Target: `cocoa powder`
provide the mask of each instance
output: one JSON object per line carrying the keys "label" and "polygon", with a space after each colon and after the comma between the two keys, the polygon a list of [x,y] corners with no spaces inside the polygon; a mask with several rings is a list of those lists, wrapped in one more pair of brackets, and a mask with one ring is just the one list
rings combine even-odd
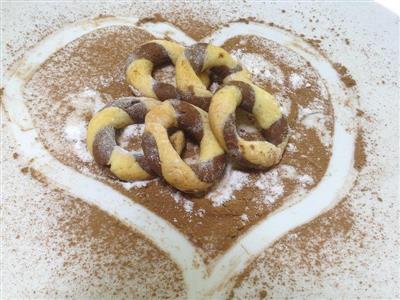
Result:
{"label": "cocoa powder", "polygon": [[[309,189],[315,186],[325,173],[331,153],[329,144],[323,144],[315,128],[305,126],[299,116],[303,107],[318,107],[318,112],[325,121],[327,138],[331,137],[333,132],[333,112],[328,95],[319,82],[319,77],[302,59],[289,51],[285,51],[296,58],[297,66],[292,66],[289,61],[283,61],[281,57],[283,49],[279,45],[254,36],[244,36],[230,39],[223,46],[230,52],[240,51],[246,54],[257,55],[269,63],[282,74],[282,81],[259,79],[255,82],[272,93],[289,102],[288,121],[293,133],[290,143],[297,151],[286,151],[281,164],[293,167],[296,172],[310,178],[310,183],[305,184],[294,178],[282,178],[282,194],[271,204],[264,200],[265,195],[253,186],[263,173],[249,172],[250,182],[231,196],[235,198],[218,207],[213,206],[206,197],[185,196],[193,205],[193,212],[205,211],[205,214],[189,213],[174,198],[174,192],[161,180],[151,182],[144,187],[127,190],[113,180],[107,177],[107,173],[92,162],[83,162],[70,151],[63,138],[65,122],[74,111],[67,101],[68,95],[75,94],[84,89],[91,88],[101,93],[102,101],[108,103],[117,97],[127,96],[131,94],[124,77],[124,66],[127,58],[135,47],[153,38],[142,30],[125,27],[114,27],[95,31],[73,42],[53,55],[40,69],[28,84],[28,103],[36,123],[39,127],[41,140],[50,152],[62,162],[79,170],[84,168],[104,182],[114,187],[167,220],[185,234],[197,246],[204,250],[208,259],[214,257],[228,248],[242,232],[282,205],[287,197],[300,187]],[[290,87],[290,76],[303,72],[307,75],[308,87]],[[49,95],[40,102],[35,101],[35,95]],[[249,220],[245,223],[241,217],[245,213]],[[113,44],[113,49],[105,47]]]}
{"label": "cocoa powder", "polygon": [[[48,196],[52,201],[51,209],[44,212],[47,216],[56,218],[55,225],[46,237],[44,235],[42,242],[48,245],[50,252],[56,252],[59,258],[63,261],[62,265],[56,269],[54,275],[61,277],[67,274],[70,282],[75,288],[67,291],[61,296],[75,298],[79,295],[88,295],[88,289],[92,296],[99,297],[104,294],[108,295],[117,294],[121,297],[146,298],[150,296],[154,298],[179,298],[184,297],[185,293],[182,274],[179,269],[166,254],[156,248],[146,238],[98,208],[87,204],[82,200],[67,195],[65,191],[49,187]],[[47,290],[39,290],[38,294],[58,298],[56,291],[49,289]],[[62,214],[55,214],[60,210]],[[141,289],[136,288],[140,285]]]}
{"label": "cocoa powder", "polygon": [[[231,299],[236,298],[235,291],[245,282],[253,282],[259,291],[261,285],[267,290],[274,286],[278,286],[285,287],[286,290],[293,292],[296,285],[296,279],[292,276],[286,274],[285,271],[290,271],[292,266],[296,265],[296,269],[304,272],[304,276],[318,276],[323,271],[321,265],[327,268],[326,264],[331,265],[338,264],[340,258],[334,254],[329,259],[326,252],[333,240],[351,240],[357,243],[362,243],[362,233],[353,228],[355,215],[352,212],[350,199],[344,197],[335,208],[321,215],[314,220],[304,225],[289,232],[282,238],[277,241],[266,250],[261,256],[257,258],[237,277],[233,288],[229,297]],[[261,266],[265,265],[266,274],[261,278],[252,272],[257,265]],[[274,294],[270,297],[278,296]],[[332,261],[333,256],[336,260]]]}
{"label": "cocoa powder", "polygon": [[340,74],[340,78],[343,83],[344,83],[346,87],[350,88],[356,85],[356,82],[348,72],[347,68],[344,66],[338,63],[334,63],[333,66],[338,73]]}
{"label": "cocoa powder", "polygon": [[169,14],[168,17],[164,17],[161,13],[156,13],[151,16],[142,18],[136,23],[139,26],[148,23],[153,23],[164,22],[171,23],[179,28],[184,32],[185,32],[195,40],[199,40],[213,32],[215,30],[216,26],[202,20],[200,16],[196,14],[195,15],[192,11],[179,8],[180,14]]}
{"label": "cocoa powder", "polygon": [[367,159],[367,157],[365,149],[365,144],[363,130],[361,127],[358,130],[355,143],[354,156],[354,168],[358,171],[359,171],[365,166]]}

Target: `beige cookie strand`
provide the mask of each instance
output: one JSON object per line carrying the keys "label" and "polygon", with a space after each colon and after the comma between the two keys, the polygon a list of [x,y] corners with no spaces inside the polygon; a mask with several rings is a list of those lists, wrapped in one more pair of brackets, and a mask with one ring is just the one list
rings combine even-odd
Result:
{"label": "beige cookie strand", "polygon": [[[177,100],[170,100],[163,103],[163,104],[151,110],[146,117],[145,125],[145,133],[143,137],[143,149],[147,159],[155,172],[164,177],[167,182],[176,188],[184,192],[191,193],[203,192],[209,189],[222,174],[225,166],[225,161],[224,150],[220,147],[209,126],[207,113],[199,108],[185,102]],[[191,164],[186,163],[173,148],[167,136],[167,129],[176,127],[193,136],[200,146],[199,160]]]}
{"label": "beige cookie strand", "polygon": [[[87,147],[97,163],[104,166],[110,166],[110,171],[118,178],[124,180],[143,180],[152,178],[154,175],[148,167],[143,155],[135,154],[125,150],[116,144],[115,137],[115,129],[120,129],[132,124],[143,122],[145,116],[148,111],[161,103],[156,100],[147,98],[126,97],[117,100],[107,106],[94,115],[88,126],[87,137]],[[182,132],[177,132],[170,137],[173,144],[179,153],[183,150],[185,143],[185,139]]]}

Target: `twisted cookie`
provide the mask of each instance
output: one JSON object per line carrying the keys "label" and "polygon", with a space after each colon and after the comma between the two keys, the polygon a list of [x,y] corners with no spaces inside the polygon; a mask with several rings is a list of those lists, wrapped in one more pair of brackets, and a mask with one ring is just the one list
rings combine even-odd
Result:
{"label": "twisted cookie", "polygon": [[[153,172],[149,168],[144,156],[141,154],[128,152],[121,147],[117,145],[115,137],[115,129],[120,129],[132,124],[143,123],[146,115],[148,111],[161,103],[156,100],[146,98],[126,97],[117,100],[106,106],[94,115],[88,126],[87,137],[87,146],[89,151],[99,165],[106,166],[110,165],[110,170],[114,175],[123,180],[143,180],[153,178]],[[181,153],[185,144],[185,139],[182,132],[177,132],[170,137],[177,152]]]}
{"label": "twisted cookie", "polygon": [[[184,47],[179,44],[173,42],[162,40],[154,40],[143,44],[136,49],[127,66],[126,73],[127,81],[137,92],[141,96],[153,98],[161,100],[174,99],[179,97],[175,87],[173,85],[155,80],[152,76],[153,68],[169,64],[175,65],[178,57],[183,53]],[[209,84],[209,79],[206,73],[199,75],[205,87]]]}
{"label": "twisted cookie", "polygon": [[[201,109],[183,101],[175,100],[169,100],[158,106],[152,109],[147,115],[145,121],[145,131],[142,140],[142,147],[147,161],[151,169],[160,176],[163,176],[166,181],[176,188],[184,192],[191,193],[196,193],[205,191],[213,185],[218,178],[222,175],[225,165],[225,158],[224,151],[220,146],[214,136],[209,125],[207,113]],[[199,159],[193,163],[189,164],[184,161],[180,156],[178,152],[174,150],[168,138],[167,129],[177,127],[192,137],[200,146],[200,152]]]}
{"label": "twisted cookie", "polygon": [[[234,162],[241,167],[257,169],[266,169],[276,164],[280,161],[288,140],[288,127],[286,119],[282,114],[279,106],[274,97],[264,90],[251,83],[246,74],[235,73],[231,76],[223,87],[216,92],[212,99],[209,111],[209,118],[211,127],[215,135],[219,142],[228,153]],[[248,141],[241,138],[238,134],[236,128],[235,115],[235,111],[238,106],[248,112],[253,114],[258,124],[262,129],[262,134],[267,141]]]}
{"label": "twisted cookie", "polygon": [[241,73],[242,67],[231,57],[227,51],[219,47],[204,43],[199,43],[186,48],[183,52],[183,54],[178,57],[176,64],[176,80],[177,86],[181,99],[193,104],[207,111],[209,107],[212,95],[197,74],[201,74],[209,70],[216,81],[221,81],[230,75],[238,72]]}

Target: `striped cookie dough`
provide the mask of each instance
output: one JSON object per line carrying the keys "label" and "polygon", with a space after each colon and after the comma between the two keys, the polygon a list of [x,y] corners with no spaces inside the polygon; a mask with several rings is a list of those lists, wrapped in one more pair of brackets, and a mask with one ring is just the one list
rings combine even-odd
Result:
{"label": "striped cookie dough", "polygon": [[[145,116],[149,110],[161,104],[161,102],[153,99],[134,97],[124,97],[114,101],[95,114],[89,123],[87,133],[87,147],[97,164],[104,166],[109,166],[111,173],[120,179],[128,181],[133,180],[143,180],[152,178],[154,174],[150,168],[143,154],[128,152],[116,144],[115,130],[120,129],[132,124],[139,124],[144,122]],[[179,131],[170,137],[167,137],[172,143],[177,152],[181,153],[185,145],[185,138],[182,131]]]}
{"label": "striped cookie dough", "polygon": [[[163,100],[170,99],[177,99],[179,96],[174,85],[154,80],[152,74],[155,68],[169,64],[175,65],[178,58],[184,51],[184,47],[177,43],[164,40],[154,40],[143,44],[136,49],[128,62],[126,70],[126,77],[128,82],[137,95]],[[209,85],[209,79],[207,74],[203,72],[200,77],[204,86]]]}
{"label": "striped cookie dough", "polygon": [[[221,146],[226,150],[230,157],[237,166],[244,168],[259,169],[264,170],[278,163],[281,159],[288,140],[288,126],[287,121],[274,97],[264,90],[250,82],[247,75],[237,73],[225,79],[225,84],[213,95],[209,110],[209,120],[212,129]],[[253,114],[258,124],[261,128],[265,141],[248,141],[241,138],[237,133],[235,117],[235,111],[239,107],[248,112]]]}
{"label": "striped cookie dough", "polygon": [[[142,140],[143,151],[151,169],[160,176],[164,177],[167,182],[179,190],[188,193],[201,193],[206,191],[222,176],[225,166],[225,156],[224,151],[216,139],[210,128],[207,113],[201,109],[183,101],[175,100],[169,100],[152,109],[147,115],[145,119],[145,131]],[[172,146],[167,133],[169,128],[179,128],[194,139],[200,145],[200,150],[199,159],[191,163],[186,163]]]}
{"label": "striped cookie dough", "polygon": [[211,79],[214,81],[221,82],[226,78],[235,73],[243,73],[242,76],[248,76],[248,73],[239,65],[237,61],[233,59],[227,51],[220,47],[214,46],[210,44],[202,43],[197,43],[197,44],[187,47],[177,59],[176,64],[176,82],[178,91],[180,95],[181,99],[208,111],[212,95],[211,93],[198,75],[208,71],[210,72]]}

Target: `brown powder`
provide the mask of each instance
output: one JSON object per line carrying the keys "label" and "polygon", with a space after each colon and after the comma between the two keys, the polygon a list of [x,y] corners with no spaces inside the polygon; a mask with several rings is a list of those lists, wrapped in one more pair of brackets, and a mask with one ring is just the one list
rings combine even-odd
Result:
{"label": "brown powder", "polygon": [[267,296],[267,292],[263,290],[261,291],[260,291],[259,295],[260,299],[265,299]]}
{"label": "brown powder", "polygon": [[19,170],[24,174],[28,174],[29,170],[29,167],[24,167]]}
{"label": "brown powder", "polygon": [[[166,274],[161,276],[174,277],[167,280],[161,280],[153,287],[146,294],[154,297],[168,291],[174,292],[168,297],[182,297],[184,284],[182,276],[177,266],[169,262],[163,262],[168,259],[165,254],[155,248],[145,252],[141,253],[142,259],[145,263],[139,265],[137,261],[130,260],[128,256],[132,255],[132,250],[143,244],[150,244],[145,237],[140,236],[131,229],[108,215],[99,209],[89,205],[78,199],[74,199],[66,203],[64,209],[70,213],[69,218],[61,217],[57,223],[57,228],[65,237],[66,247],[74,248],[78,245],[82,246],[87,244],[93,257],[91,263],[86,262],[82,265],[89,277],[100,278],[104,277],[107,273],[115,278],[114,286],[102,286],[102,288],[111,288],[115,290],[123,289],[127,291],[125,297],[132,297],[136,294],[133,290],[134,286],[128,289],[125,286],[131,278],[142,277],[140,281],[146,281],[146,277],[151,273],[157,273]],[[78,257],[72,256],[68,257],[67,248],[60,254],[70,258],[65,260],[64,265],[65,271],[72,268],[77,263],[81,263]],[[106,259],[107,256],[111,256],[109,263],[103,264]]]}
{"label": "brown powder", "polygon": [[[280,98],[290,102],[288,121],[297,138],[292,138],[290,142],[297,151],[286,151],[281,163],[292,167],[300,174],[308,175],[312,182],[306,184],[295,178],[282,178],[283,192],[273,203],[265,201],[264,197],[272,197],[253,186],[263,173],[250,173],[250,182],[240,190],[234,193],[235,200],[228,201],[219,207],[214,207],[207,197],[187,197],[193,204],[193,213],[188,213],[180,202],[174,198],[174,191],[162,180],[151,182],[144,187],[127,190],[107,177],[107,173],[92,162],[84,162],[75,155],[72,147],[65,139],[64,128],[69,118],[77,112],[70,102],[68,96],[89,88],[101,92],[103,102],[110,102],[113,98],[130,95],[130,91],[125,81],[124,68],[128,56],[136,46],[154,38],[141,30],[122,26],[97,30],[71,43],[56,53],[44,64],[27,85],[28,104],[36,124],[40,129],[40,138],[48,150],[63,163],[75,168],[88,170],[100,180],[112,186],[167,220],[181,231],[197,246],[203,249],[209,259],[225,251],[239,236],[251,226],[282,205],[287,197],[300,187],[308,189],[314,187],[325,173],[331,153],[330,147],[323,144],[315,129],[306,127],[298,117],[302,113],[303,107],[318,107],[319,114],[326,119],[327,136],[331,137],[333,133],[333,112],[329,97],[322,93],[318,75],[301,57],[275,43],[253,36],[242,36],[231,39],[223,45],[229,51],[240,51],[261,57],[282,72],[282,82],[277,81],[273,76],[272,81],[257,77],[255,82],[274,94],[280,93]],[[290,76],[295,73],[304,73],[309,86],[293,88],[290,83]],[[297,65],[282,59],[282,53],[292,56]],[[248,221],[244,222],[241,218],[243,214],[247,215]],[[89,121],[85,114],[81,117],[84,122]],[[35,100],[40,95],[42,101]],[[302,118],[311,117],[305,114]],[[113,44],[113,48],[106,47]]]}
{"label": "brown powder", "polygon": [[44,175],[39,171],[31,167],[29,167],[29,171],[32,178],[35,179],[47,187],[48,183],[46,176]]}
{"label": "brown powder", "polygon": [[[240,22],[248,24],[250,22],[254,22],[270,26],[271,27],[275,27],[281,29],[301,38],[315,48],[326,60],[330,62],[335,69],[339,74],[341,80],[348,89],[357,85],[357,83],[348,72],[347,68],[341,64],[333,62],[326,53],[321,46],[322,40],[325,37],[321,37],[321,39],[316,39],[315,36],[312,38],[307,38],[304,34],[295,32],[294,30],[285,27],[277,24],[273,22],[268,22],[252,17],[245,17],[247,18],[232,19],[229,23],[236,22]],[[350,40],[347,38],[345,38],[345,42],[348,46],[350,44]],[[330,28],[331,31],[335,31],[335,28]],[[318,19],[314,22],[318,23],[319,21]],[[337,33],[336,36],[340,36]]]}
{"label": "brown powder", "polygon": [[[230,21],[230,23],[242,23],[249,24],[251,22],[257,22],[257,19],[254,17],[245,17],[247,18],[240,17],[242,18],[235,19]],[[227,26],[230,24],[225,24],[225,26]]]}
{"label": "brown powder", "polygon": [[309,38],[304,40],[306,41],[315,48],[318,49],[320,48],[320,45],[322,41],[319,39],[315,39]]}
{"label": "brown powder", "polygon": [[365,113],[363,110],[357,109],[356,110],[356,116],[359,117],[364,117]]}
{"label": "brown powder", "polygon": [[345,85],[346,87],[350,88],[356,85],[356,82],[351,76],[348,72],[347,68],[344,66],[338,63],[334,63],[333,66],[338,73],[339,73],[341,80]]}
{"label": "brown powder", "polygon": [[153,15],[153,16],[141,18],[142,19],[138,20],[136,24],[139,26],[143,26],[141,25],[148,23],[153,23],[166,22],[166,20],[161,14],[157,13]]}
{"label": "brown powder", "polygon": [[[41,228],[40,234],[35,238],[34,233],[27,230],[15,236],[15,239],[27,240],[33,238],[33,246],[45,249],[39,259],[43,263],[50,266],[54,280],[61,281],[65,284],[57,284],[52,288],[52,278],[42,285],[31,285],[31,292],[40,298],[100,298],[105,296],[110,297],[144,299],[150,297],[160,299],[185,298],[185,286],[181,272],[176,264],[164,253],[159,250],[149,241],[144,237],[98,208],[87,204],[82,200],[68,196],[66,192],[60,189],[48,186],[41,203],[39,199],[18,199],[14,201],[27,201],[26,207],[25,218],[39,225],[34,228]],[[64,286],[73,286],[73,289],[65,289]]]}
{"label": "brown powder", "polygon": [[47,187],[48,183],[46,176],[42,174],[42,173],[35,169],[31,167],[24,167],[19,170],[25,175],[29,173],[32,178],[38,181]]}
{"label": "brown powder", "polygon": [[212,26],[211,23],[203,21],[197,14],[193,14],[193,12],[180,9],[180,14],[167,15],[169,17],[164,17],[161,13],[157,13],[150,17],[146,17],[139,20],[136,24],[139,26],[146,23],[150,23],[167,22],[171,23],[179,28],[186,33],[195,40],[199,40],[213,32],[216,28],[216,25]]}
{"label": "brown powder", "polygon": [[354,153],[354,163],[353,165],[356,170],[359,171],[364,167],[367,161],[367,156],[365,151],[365,147],[364,134],[363,129],[360,127],[358,130],[356,138]]}
{"label": "brown powder", "polygon": [[[336,244],[338,240],[345,242],[350,241],[354,241],[362,247],[363,234],[354,228],[354,215],[351,208],[351,202],[348,198],[344,198],[335,208],[321,215],[314,220],[302,226],[291,231],[282,238],[277,241],[270,247],[241,273],[236,279],[234,287],[230,294],[230,299],[237,298],[234,291],[241,286],[245,282],[249,283],[254,282],[258,287],[263,286],[268,290],[273,287],[282,287],[287,291],[293,291],[297,283],[292,270],[295,265],[297,271],[301,270],[306,277],[317,276],[327,267],[339,264],[342,259],[340,254],[332,254],[332,243]],[[256,266],[265,266],[266,275],[260,278],[256,274],[252,272]],[[274,294],[270,297],[275,297],[278,295]]]}

